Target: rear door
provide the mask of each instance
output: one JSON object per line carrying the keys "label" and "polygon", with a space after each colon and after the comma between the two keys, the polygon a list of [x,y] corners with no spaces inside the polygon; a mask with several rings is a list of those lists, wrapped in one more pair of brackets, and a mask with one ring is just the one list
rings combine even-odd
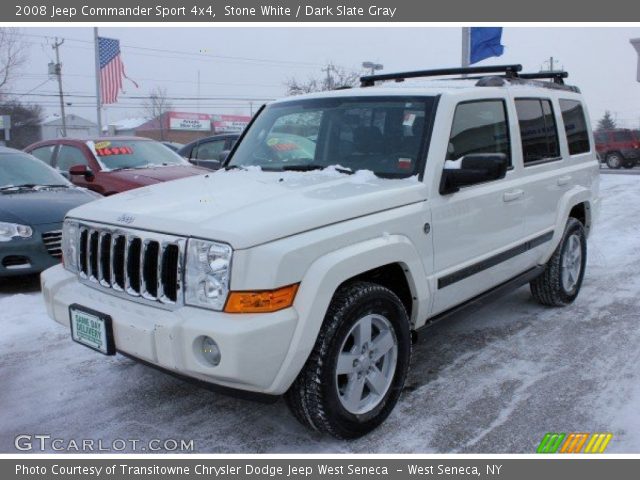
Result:
{"label": "rear door", "polygon": [[520,152],[523,164],[523,178],[526,179],[524,205],[526,214],[525,231],[528,237],[545,239],[549,240],[555,226],[560,198],[575,182],[570,172],[566,172],[567,164],[562,153],[558,126],[562,124],[557,102],[548,97],[516,97],[515,101],[521,142]]}

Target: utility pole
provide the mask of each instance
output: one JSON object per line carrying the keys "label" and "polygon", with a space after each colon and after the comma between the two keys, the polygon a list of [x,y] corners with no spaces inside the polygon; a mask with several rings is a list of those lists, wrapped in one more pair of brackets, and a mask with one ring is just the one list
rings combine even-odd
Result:
{"label": "utility pole", "polygon": [[326,81],[327,86],[327,90],[332,90],[333,88],[333,80],[331,74],[332,70],[334,70],[334,66],[330,63],[326,66],[327,67],[321,70],[324,72],[326,72],[327,76]]}
{"label": "utility pole", "polygon": [[64,39],[58,40],[57,36],[52,47],[55,51],[56,60],[55,69],[55,74],[57,77],[59,92],[60,107],[62,123],[62,136],[65,137],[67,136],[66,120],[64,104],[64,100],[62,84],[62,69],[59,54],[59,47],[64,44]]}
{"label": "utility pole", "polygon": [[[550,55],[549,59],[544,62],[543,65],[548,64],[549,68],[550,69],[546,70],[548,72],[553,72],[555,71],[555,67],[558,61],[557,59]],[[546,72],[542,67],[541,72]]]}

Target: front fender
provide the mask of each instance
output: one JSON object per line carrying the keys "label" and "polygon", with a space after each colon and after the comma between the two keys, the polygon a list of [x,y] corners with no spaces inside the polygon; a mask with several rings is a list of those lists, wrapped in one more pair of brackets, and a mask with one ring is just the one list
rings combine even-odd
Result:
{"label": "front fender", "polygon": [[293,306],[299,314],[299,320],[290,345],[289,351],[278,374],[270,390],[281,393],[285,392],[294,381],[307,359],[315,344],[317,336],[334,293],[342,283],[357,275],[388,264],[397,263],[403,267],[414,298],[414,303],[411,321],[414,323],[416,318],[426,318],[430,294],[423,263],[415,247],[405,235],[386,235],[342,248],[321,257],[311,264],[303,278]]}

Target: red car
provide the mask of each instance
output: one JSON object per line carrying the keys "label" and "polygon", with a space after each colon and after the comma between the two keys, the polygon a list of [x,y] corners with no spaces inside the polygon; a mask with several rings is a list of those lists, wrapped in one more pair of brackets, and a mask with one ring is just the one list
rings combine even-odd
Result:
{"label": "red car", "polygon": [[623,129],[596,131],[595,134],[596,149],[601,162],[606,163],[609,168],[618,169],[622,167],[627,168],[633,168],[637,163],[640,158],[640,140],[637,134],[631,130]]}
{"label": "red car", "polygon": [[148,185],[195,175],[210,173],[209,170],[194,166],[160,143],[153,140],[139,137],[102,137],[91,140],[64,138],[42,141],[29,146],[24,150],[33,155],[59,171],[76,185],[90,189],[105,196]]}

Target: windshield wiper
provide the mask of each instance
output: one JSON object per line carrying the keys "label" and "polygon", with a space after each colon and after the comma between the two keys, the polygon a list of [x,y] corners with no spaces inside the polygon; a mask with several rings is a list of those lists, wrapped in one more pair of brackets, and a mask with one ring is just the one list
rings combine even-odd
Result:
{"label": "windshield wiper", "polygon": [[223,168],[227,171],[236,169],[247,170],[248,170],[246,166],[242,165],[228,165]]}
{"label": "windshield wiper", "polygon": [[27,189],[34,189],[39,187],[48,188],[58,188],[56,187],[65,188],[69,188],[69,186],[64,184],[40,184],[33,183],[29,184],[7,185],[0,187],[0,191],[16,190]]}
{"label": "windshield wiper", "polygon": [[[330,167],[329,166],[317,164],[294,164],[292,165],[285,165],[281,167],[281,171],[297,171],[302,172],[319,170],[323,170]],[[348,168],[335,166],[331,166],[337,171],[341,173],[348,174],[353,174],[354,172]]]}

